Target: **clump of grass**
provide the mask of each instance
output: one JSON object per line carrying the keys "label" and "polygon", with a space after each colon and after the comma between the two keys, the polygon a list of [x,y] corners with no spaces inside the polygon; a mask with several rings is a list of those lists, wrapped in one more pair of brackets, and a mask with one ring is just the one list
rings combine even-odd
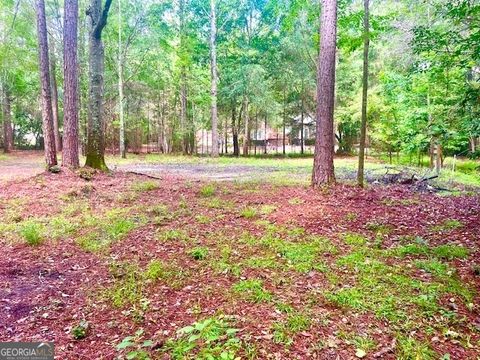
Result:
{"label": "clump of grass", "polygon": [[310,318],[306,315],[298,312],[292,311],[288,315],[285,321],[279,322],[275,322],[273,325],[273,341],[288,346],[293,343],[293,336],[300,332],[308,330],[311,326],[311,322]]}
{"label": "clump of grass", "polygon": [[157,260],[152,260],[147,266],[146,270],[145,270],[144,274],[147,279],[153,280],[157,280],[165,277],[166,275],[166,271],[165,267],[161,261]]}
{"label": "clump of grass", "polygon": [[353,246],[362,246],[366,244],[368,240],[367,238],[360,234],[354,233],[347,233],[342,236],[346,244]]}
{"label": "clump of grass", "polygon": [[198,260],[204,260],[208,255],[208,248],[204,247],[197,247],[189,251],[189,254],[193,259]]}
{"label": "clump of grass", "polygon": [[43,224],[37,221],[33,220],[29,220],[21,224],[20,231],[21,236],[24,238],[28,245],[33,246],[37,246],[42,244],[44,240],[45,228]]}
{"label": "clump of grass", "polygon": [[413,338],[401,336],[397,338],[398,342],[397,351],[396,353],[397,359],[406,360],[422,359],[423,360],[433,360],[438,358],[438,354],[437,354],[430,348],[428,344],[420,342]]}
{"label": "clump of grass", "polygon": [[273,205],[263,205],[260,209],[260,213],[263,215],[269,215],[275,211],[277,207]]}
{"label": "clump of grass", "polygon": [[190,238],[187,233],[186,231],[174,229],[169,229],[171,230],[167,230],[160,234],[158,238],[161,240],[166,241],[188,241]]}
{"label": "clump of grass", "polygon": [[146,192],[155,190],[159,188],[159,186],[158,182],[154,181],[146,181],[142,182],[137,182],[133,184],[132,189],[133,190],[137,192]]}
{"label": "clump of grass", "polygon": [[462,259],[468,257],[469,253],[468,249],[462,246],[455,245],[451,245],[445,244],[447,245],[442,245],[435,247],[432,251],[434,255],[438,257],[443,259],[452,260],[458,258]]}
{"label": "clump of grass", "polygon": [[299,198],[291,198],[293,199],[289,199],[288,203],[291,205],[299,205],[304,203],[305,202],[301,199]]}
{"label": "clump of grass", "polygon": [[122,263],[113,265],[112,268],[113,274],[116,278],[113,286],[105,290],[105,297],[110,300],[115,307],[122,307],[125,305],[139,303],[143,297],[143,292],[144,282],[142,278],[142,273],[136,264]]}
{"label": "clump of grass", "polygon": [[375,232],[378,234],[384,235],[388,235],[391,231],[392,229],[390,225],[381,223],[379,222],[370,222],[365,225],[365,229]]}
{"label": "clump of grass", "polygon": [[460,221],[453,219],[448,219],[443,222],[439,224],[435,225],[431,227],[431,230],[436,232],[447,231],[453,230],[458,228],[463,227],[463,225]]}
{"label": "clump of grass", "polygon": [[247,207],[243,209],[242,209],[240,213],[240,216],[247,219],[251,219],[257,216],[257,211],[255,208],[251,207]]}
{"label": "clump of grass", "polygon": [[210,218],[210,217],[206,215],[200,214],[195,217],[196,221],[201,224],[207,224],[212,222],[214,220]]}
{"label": "clump of grass", "polygon": [[249,301],[256,302],[256,303],[263,302],[269,302],[272,298],[272,294],[263,288],[263,281],[259,279],[248,279],[246,280],[242,280],[234,284],[232,288],[233,292]]}
{"label": "clump of grass", "polygon": [[214,184],[209,184],[202,186],[200,190],[200,195],[203,197],[210,197],[214,196],[216,192],[216,188]]}
{"label": "clump of grass", "polygon": [[396,248],[394,252],[398,256],[403,257],[415,255],[427,255],[429,251],[429,248],[425,245],[413,244],[409,244],[407,245],[403,245]]}

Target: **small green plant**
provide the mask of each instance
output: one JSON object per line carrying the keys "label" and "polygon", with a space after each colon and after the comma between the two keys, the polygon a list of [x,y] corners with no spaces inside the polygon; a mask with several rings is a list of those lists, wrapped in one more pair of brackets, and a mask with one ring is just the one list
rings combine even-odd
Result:
{"label": "small green plant", "polygon": [[198,260],[204,260],[208,255],[208,248],[202,247],[197,247],[189,251],[189,254],[193,259]]}
{"label": "small green plant", "polygon": [[447,219],[441,223],[433,226],[432,225],[431,230],[436,232],[447,231],[453,230],[458,228],[463,227],[463,225],[460,221],[453,219]]}
{"label": "small green plant", "polygon": [[293,336],[300,332],[305,331],[309,329],[311,325],[311,320],[307,315],[300,313],[292,311],[288,315],[285,321],[273,323],[273,338],[274,342],[283,344],[287,346],[291,345],[293,342]]}
{"label": "small green plant", "polygon": [[171,230],[167,230],[159,235],[159,239],[165,241],[187,241],[190,239],[187,233],[186,232],[182,230],[170,229]]}
{"label": "small green plant", "polygon": [[89,324],[87,321],[83,320],[81,322],[71,330],[72,336],[75,340],[80,340],[85,338],[86,337],[87,337],[89,329]]}
{"label": "small green plant", "polygon": [[246,300],[258,303],[259,302],[266,302],[271,301],[272,297],[271,293],[264,289],[263,285],[263,281],[259,279],[248,279],[246,280],[242,280],[233,285],[233,291],[239,295],[245,298]]}
{"label": "small green plant", "polygon": [[201,224],[207,224],[212,222],[212,220],[209,216],[201,214],[195,217],[196,221]]}
{"label": "small green plant", "polygon": [[168,340],[165,345],[165,349],[173,359],[197,359],[208,360],[212,359],[227,360],[232,360],[239,359],[237,354],[241,348],[241,341],[236,337],[237,329],[231,327],[229,320],[222,316],[218,316],[198,321],[191,325],[178,330],[176,338]]}
{"label": "small green plant", "polygon": [[162,278],[166,276],[166,271],[164,266],[162,262],[158,260],[152,260],[147,266],[147,267],[144,274],[145,274],[146,278],[152,280],[157,280]]}
{"label": "small green plant", "polygon": [[200,190],[200,195],[203,197],[211,197],[215,195],[216,191],[215,185],[213,184],[209,184],[202,186]]}
{"label": "small green plant", "polygon": [[349,221],[350,222],[355,221],[358,217],[358,215],[357,214],[353,212],[350,212],[345,215],[345,220]]}
{"label": "small green plant", "polygon": [[360,234],[354,233],[347,233],[343,235],[343,240],[344,240],[346,244],[353,246],[362,246],[366,244],[368,240],[367,238]]}
{"label": "small green plant", "polygon": [[106,297],[110,300],[115,307],[122,307],[128,304],[139,304],[143,296],[143,289],[144,283],[142,278],[144,276],[136,264],[122,263],[116,263],[111,266],[112,275],[115,277],[115,281],[112,287],[106,289],[105,292]]}
{"label": "small green plant", "polygon": [[143,336],[144,332],[143,328],[136,331],[135,336],[129,336],[123,339],[116,347],[117,351],[118,351],[124,354],[126,359],[131,360],[149,360],[150,358],[149,351],[153,345],[153,341],[149,340],[145,340]]}
{"label": "small green plant", "polygon": [[269,215],[275,211],[277,207],[274,205],[263,205],[260,209],[260,213],[263,215]]}
{"label": "small green plant", "polygon": [[415,360],[419,359],[426,360],[433,360],[439,357],[427,344],[420,342],[415,339],[411,337],[405,337],[401,336],[396,340],[398,340],[397,353],[397,359],[402,360]]}
{"label": "small green plant", "polygon": [[251,207],[247,207],[241,210],[243,211],[240,212],[240,216],[247,219],[251,219],[257,216],[257,211],[255,208]]}
{"label": "small green plant", "polygon": [[159,186],[158,182],[154,181],[146,181],[142,182],[137,182],[133,184],[132,189],[133,190],[137,192],[146,192],[155,190],[159,188]]}
{"label": "small green plant", "polygon": [[28,245],[35,246],[41,245],[44,241],[44,237],[45,229],[43,224],[34,220],[30,220],[25,222],[21,225],[20,232],[22,236],[26,241]]}
{"label": "small green plant", "polygon": [[447,245],[441,245],[434,248],[433,249],[433,254],[438,257],[442,259],[451,260],[458,258],[462,259],[468,257],[469,253],[468,249],[462,246],[455,245],[451,245],[445,244]]}

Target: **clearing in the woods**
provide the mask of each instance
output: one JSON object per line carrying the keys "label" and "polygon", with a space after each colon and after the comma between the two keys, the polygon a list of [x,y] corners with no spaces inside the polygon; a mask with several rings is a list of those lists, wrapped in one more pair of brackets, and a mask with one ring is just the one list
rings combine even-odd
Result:
{"label": "clearing in the woods", "polygon": [[[0,262],[0,341],[54,341],[58,358],[73,359],[113,358],[130,354],[134,358],[291,359],[375,359],[477,359],[480,353],[480,273],[479,252],[480,198],[474,176],[463,175],[461,183],[452,183],[448,170],[432,187],[406,184],[384,185],[399,171],[379,162],[367,163],[368,189],[362,190],[349,184],[354,177],[355,159],[337,159],[337,175],[342,184],[318,192],[308,187],[312,159],[244,159],[240,162],[230,158],[212,159],[150,156],[109,163],[112,174],[96,174],[83,170],[25,177],[42,170],[41,157],[16,155],[0,159],[0,240],[2,247]],[[24,174],[9,173],[14,161],[16,171]]]}

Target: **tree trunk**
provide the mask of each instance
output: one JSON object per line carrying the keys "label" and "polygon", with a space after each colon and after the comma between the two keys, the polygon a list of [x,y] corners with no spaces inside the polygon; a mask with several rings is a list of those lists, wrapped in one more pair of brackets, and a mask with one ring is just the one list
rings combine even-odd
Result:
{"label": "tree trunk", "polygon": [[436,174],[439,175],[441,171],[442,165],[442,147],[440,143],[438,142],[437,141],[436,148],[436,157],[435,166]]}
{"label": "tree trunk", "polygon": [[56,151],[62,151],[62,141],[59,130],[59,113],[58,96],[58,92],[56,76],[56,56],[55,52],[54,41],[50,41],[52,50],[50,56],[50,70],[52,98],[53,123],[55,140]]}
{"label": "tree trunk", "polygon": [[55,139],[53,122],[52,97],[50,79],[49,59],[47,33],[45,10],[45,4],[44,0],[36,0],[37,20],[38,45],[39,51],[39,66],[41,89],[42,115],[42,124],[44,139],[44,147],[46,164],[48,169],[58,164],[57,161],[55,145]]}
{"label": "tree trunk", "polygon": [[79,89],[78,82],[77,40],[78,28],[78,0],[65,0],[64,37],[64,125],[63,148],[62,158],[63,166],[74,168],[79,167],[79,106],[78,102],[80,98],[78,93]]}
{"label": "tree trunk", "polygon": [[14,142],[12,125],[11,120],[11,102],[10,93],[6,85],[3,83],[3,128],[4,150],[5,153],[9,153],[13,150],[13,146]]}
{"label": "tree trunk", "polygon": [[243,105],[243,109],[244,129],[244,133],[243,152],[243,156],[247,156],[249,152],[249,137],[250,139],[249,132],[249,124],[248,105],[248,101],[247,97],[244,97]]}
{"label": "tree trunk", "polygon": [[268,147],[267,130],[267,117],[265,114],[264,123],[264,134],[265,132],[264,141],[264,154],[267,154],[268,150],[267,147]]}
{"label": "tree trunk", "polygon": [[365,152],[366,137],[367,117],[368,86],[369,61],[369,43],[370,39],[369,32],[369,0],[364,0],[364,38],[363,61],[363,83],[362,98],[361,121],[360,146],[359,151],[359,158],[357,178],[358,186],[363,187],[364,185],[364,174]]}
{"label": "tree trunk", "polygon": [[475,153],[476,149],[476,141],[475,137],[470,137],[471,153]]}
{"label": "tree trunk", "polygon": [[233,151],[233,155],[237,157],[239,156],[240,152],[239,146],[238,131],[236,123],[236,104],[234,103],[232,107],[232,133]]}
{"label": "tree trunk", "polygon": [[304,108],[303,89],[303,85],[302,87],[301,106],[301,116],[300,133],[301,149],[301,153],[303,156],[304,152]]}
{"label": "tree trunk", "polygon": [[312,186],[317,187],[335,182],[333,155],[334,157],[334,131],[333,126],[334,104],[335,80],[336,37],[337,5],[337,0],[322,0],[322,8],[320,31],[320,47],[317,77],[317,100],[316,123],[317,122],[314,162],[312,181]]}
{"label": "tree trunk", "polygon": [[106,0],[105,7],[102,7],[102,0],[91,0],[90,6],[87,12],[90,18],[89,51],[89,92],[88,115],[88,129],[86,159],[86,166],[104,171],[108,170],[104,158],[105,146],[103,111],[104,79],[104,48],[101,36],[103,30],[106,25],[108,14],[112,0]]}
{"label": "tree trunk", "polygon": [[125,137],[124,109],[124,93],[123,70],[122,35],[122,19],[121,4],[121,0],[118,0],[118,20],[119,24],[118,33],[118,53],[119,51],[118,60],[118,79],[119,101],[119,125],[120,129],[119,139],[120,153],[122,158],[126,158]]}
{"label": "tree trunk", "polygon": [[284,87],[283,96],[283,137],[283,141],[282,145],[283,151],[283,155],[287,154],[286,153],[286,92]]}
{"label": "tree trunk", "polygon": [[217,99],[217,88],[218,76],[217,63],[216,40],[217,33],[216,20],[216,9],[215,0],[210,0],[211,13],[210,16],[210,50],[211,72],[211,104],[212,138],[212,157],[218,157],[219,153],[218,144],[218,122]]}

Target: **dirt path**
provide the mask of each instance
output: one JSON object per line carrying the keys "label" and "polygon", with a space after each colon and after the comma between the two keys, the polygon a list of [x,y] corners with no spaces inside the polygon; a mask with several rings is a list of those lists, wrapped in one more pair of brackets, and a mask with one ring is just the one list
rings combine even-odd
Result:
{"label": "dirt path", "polygon": [[22,151],[9,154],[7,158],[5,159],[0,158],[0,185],[13,180],[22,180],[39,174],[44,171],[42,153],[35,151]]}

